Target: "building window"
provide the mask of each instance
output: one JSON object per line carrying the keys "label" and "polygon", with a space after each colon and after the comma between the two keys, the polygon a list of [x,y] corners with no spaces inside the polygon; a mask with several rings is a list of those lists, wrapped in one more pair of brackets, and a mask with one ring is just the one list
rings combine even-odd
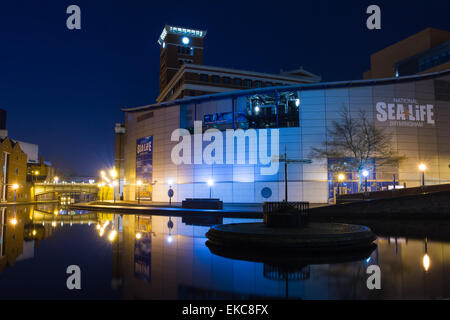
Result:
{"label": "building window", "polygon": [[260,88],[262,87],[262,82],[258,80],[256,81],[255,82],[255,87]]}
{"label": "building window", "polygon": [[274,85],[273,84],[272,82],[266,82],[265,85],[266,87],[270,87]]}
{"label": "building window", "polygon": [[215,75],[214,74],[211,78],[211,81],[214,83],[219,83],[220,81],[220,80],[219,76]]}
{"label": "building window", "polygon": [[223,83],[226,84],[230,84],[231,82],[231,78],[229,77],[223,77],[222,80]]}
{"label": "building window", "polygon": [[244,82],[244,86],[249,88],[252,87],[252,80],[248,79],[245,79]]}
{"label": "building window", "polygon": [[299,113],[298,92],[294,91],[288,91],[279,94],[269,93],[258,94],[247,97],[247,105],[245,117],[246,127],[258,129],[269,128],[299,127]]}
{"label": "building window", "polygon": [[238,86],[242,86],[242,80],[239,78],[235,78],[234,80],[234,84]]}
{"label": "building window", "polygon": [[18,168],[16,168],[15,171],[16,175],[18,175]]}
{"label": "building window", "polygon": [[209,80],[209,76],[206,74],[200,74],[200,81],[208,82]]}

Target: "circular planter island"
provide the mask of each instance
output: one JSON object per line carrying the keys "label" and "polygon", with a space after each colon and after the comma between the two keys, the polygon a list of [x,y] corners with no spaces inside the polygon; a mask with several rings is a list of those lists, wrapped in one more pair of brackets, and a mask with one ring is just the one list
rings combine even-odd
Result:
{"label": "circular planter island", "polygon": [[262,250],[269,254],[268,251],[280,252],[295,251],[321,252],[326,251],[331,252],[354,251],[359,249],[364,250],[371,246],[376,237],[369,228],[365,226],[336,223],[309,223],[302,227],[286,228],[272,228],[263,223],[235,223],[231,224],[214,225],[206,234],[208,240],[207,244],[209,248],[234,249],[243,249]]}

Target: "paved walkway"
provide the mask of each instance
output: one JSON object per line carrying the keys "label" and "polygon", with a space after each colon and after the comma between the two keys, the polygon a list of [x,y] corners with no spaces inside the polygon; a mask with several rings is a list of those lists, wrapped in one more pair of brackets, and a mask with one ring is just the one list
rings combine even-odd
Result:
{"label": "paved walkway", "polygon": [[75,204],[68,206],[73,209],[96,211],[104,211],[137,214],[142,214],[163,215],[170,216],[199,215],[216,214],[228,217],[257,218],[262,218],[262,205],[258,204],[224,204],[223,210],[209,209],[191,209],[181,208],[181,203],[173,203],[170,207],[168,203],[145,202],[141,201],[140,205],[136,202],[130,201],[105,201],[101,202],[96,202]]}

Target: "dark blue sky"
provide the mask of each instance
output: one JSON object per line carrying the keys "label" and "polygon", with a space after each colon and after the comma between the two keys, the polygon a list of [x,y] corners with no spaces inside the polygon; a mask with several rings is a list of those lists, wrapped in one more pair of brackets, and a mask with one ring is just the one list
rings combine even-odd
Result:
{"label": "dark blue sky", "polygon": [[[205,64],[275,73],[281,69],[303,67],[322,76],[324,81],[360,79],[363,71],[368,70],[370,54],[427,27],[433,27],[450,30],[450,0],[406,1],[236,1],[169,1],[120,0],[111,1],[89,0],[25,1],[17,0],[0,2],[0,107],[8,110],[8,129],[12,138],[39,144],[43,156],[68,173],[83,175],[96,175],[101,168],[113,165],[114,149],[114,123],[122,121],[121,107],[154,103],[158,89],[159,63],[159,48],[156,41],[165,24],[208,30],[205,45]],[[382,30],[370,31],[366,28],[366,7],[371,4],[378,4],[382,11]],[[73,31],[66,29],[66,9],[71,3],[81,7],[82,30]]]}

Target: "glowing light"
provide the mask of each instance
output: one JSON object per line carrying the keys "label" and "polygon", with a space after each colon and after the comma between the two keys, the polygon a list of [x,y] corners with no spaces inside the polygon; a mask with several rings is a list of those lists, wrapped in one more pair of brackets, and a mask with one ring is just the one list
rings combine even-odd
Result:
{"label": "glowing light", "polygon": [[214,180],[210,179],[207,181],[208,186],[210,186],[210,187],[214,185]]}
{"label": "glowing light", "polygon": [[15,190],[19,189],[19,185],[17,184],[13,184],[12,187],[13,190]]}
{"label": "glowing light", "polygon": [[59,214],[58,210],[54,210],[54,215],[58,215]]}
{"label": "glowing light", "polygon": [[52,227],[56,227],[56,222],[54,220],[52,223]]}
{"label": "glowing light", "polygon": [[136,239],[141,239],[142,238],[142,234],[138,232],[137,234],[136,232]]}
{"label": "glowing light", "polygon": [[142,186],[142,181],[140,180],[138,180],[137,183],[138,186]]}
{"label": "glowing light", "polygon": [[418,167],[419,169],[419,170],[423,172],[423,171],[427,170],[427,168],[426,164],[422,163],[421,164],[420,163]]}
{"label": "glowing light", "polygon": [[100,230],[101,227],[100,224],[97,224],[96,227],[97,230]]}
{"label": "glowing light", "polygon": [[54,179],[54,183],[58,183],[59,179],[59,177],[55,176]]}
{"label": "glowing light", "polygon": [[113,181],[112,185],[114,186],[114,187],[118,185],[118,182],[117,181]]}
{"label": "glowing light", "polygon": [[341,181],[343,181],[345,179],[345,175],[341,173],[338,175],[338,180]]}
{"label": "glowing light", "polygon": [[173,241],[173,238],[170,234],[167,238],[167,241],[170,245]]}
{"label": "glowing light", "polygon": [[39,171],[35,171],[35,174],[36,176],[39,175]]}
{"label": "glowing light", "polygon": [[295,105],[298,107],[300,104],[300,99],[296,99],[295,101]]}
{"label": "glowing light", "polygon": [[11,224],[14,225],[18,224],[17,223],[17,219],[16,218],[12,218],[11,220]]}
{"label": "glowing light", "polygon": [[115,169],[111,169],[110,172],[111,177],[114,179],[117,177],[117,171]]}
{"label": "glowing light", "polygon": [[191,40],[187,37],[183,37],[182,39],[182,43],[185,45],[188,45],[190,41]]}
{"label": "glowing light", "polygon": [[101,171],[101,173],[100,171],[101,177],[105,177],[106,174],[105,171]]}
{"label": "glowing light", "polygon": [[167,182],[168,185],[171,186],[172,186],[174,182],[173,179],[169,179]]}
{"label": "glowing light", "polygon": [[260,109],[257,105],[255,108],[255,112],[257,113],[261,110]]}
{"label": "glowing light", "polygon": [[116,230],[112,230],[109,235],[108,237],[109,241],[112,241],[110,242],[114,241],[115,238],[117,234],[117,231]]}
{"label": "glowing light", "polygon": [[363,170],[362,173],[363,176],[366,177],[370,174],[369,173],[368,170]]}
{"label": "glowing light", "polygon": [[33,230],[32,233],[33,237],[34,236],[37,234],[36,230]]}
{"label": "glowing light", "polygon": [[99,235],[101,238],[103,235],[105,230],[103,229],[105,228],[100,228]]}
{"label": "glowing light", "polygon": [[430,256],[429,258],[428,254],[425,254],[423,257],[423,266],[425,271],[429,271],[428,270],[430,266]]}

